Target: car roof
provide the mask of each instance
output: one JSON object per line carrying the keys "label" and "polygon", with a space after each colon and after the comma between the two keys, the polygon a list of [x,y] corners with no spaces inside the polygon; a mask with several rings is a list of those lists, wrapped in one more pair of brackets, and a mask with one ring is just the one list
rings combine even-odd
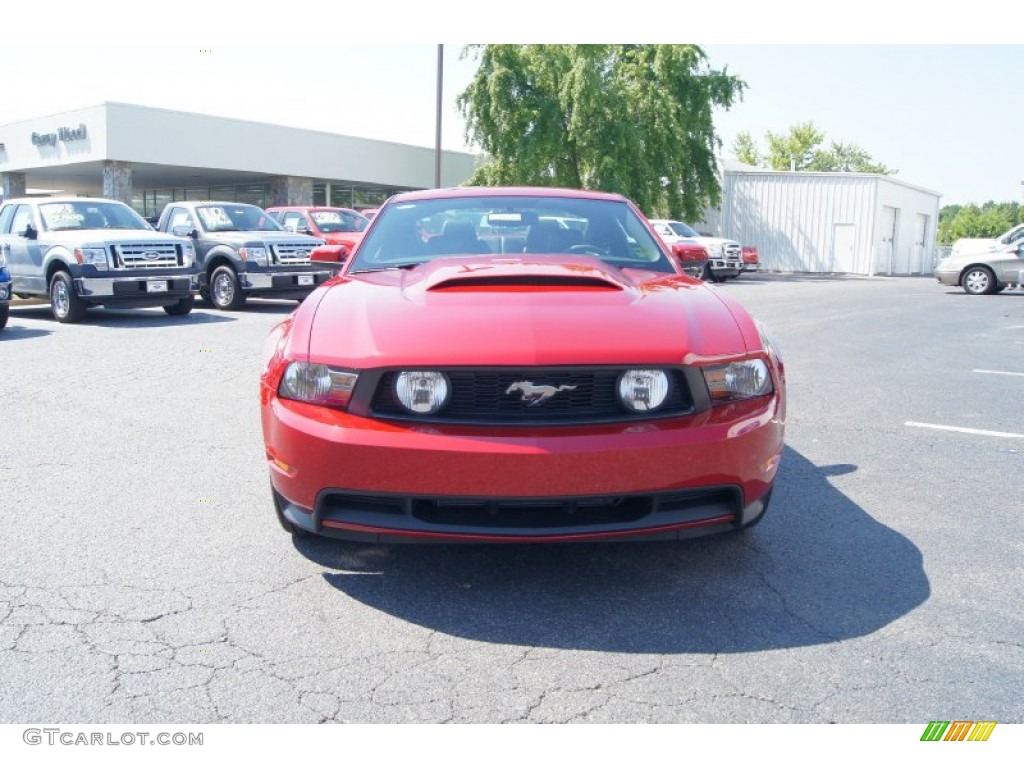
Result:
{"label": "car roof", "polygon": [[319,211],[344,211],[352,213],[359,213],[357,210],[342,206],[317,206],[272,206],[265,209],[267,212],[288,211],[304,212]]}
{"label": "car roof", "polygon": [[3,204],[48,203],[118,203],[127,205],[121,201],[109,198],[95,197],[22,197],[18,198],[8,198],[2,201]]}
{"label": "car roof", "polygon": [[454,198],[521,196],[607,200],[623,202],[627,199],[620,194],[575,189],[548,187],[458,187],[454,188],[423,190],[397,194],[389,199],[389,203],[412,201]]}

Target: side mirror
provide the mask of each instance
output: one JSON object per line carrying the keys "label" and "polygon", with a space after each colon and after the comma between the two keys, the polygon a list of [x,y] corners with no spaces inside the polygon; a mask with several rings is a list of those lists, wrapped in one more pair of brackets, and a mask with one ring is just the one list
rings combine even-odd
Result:
{"label": "side mirror", "polygon": [[197,234],[196,230],[186,225],[172,226],[172,234],[179,237],[196,238]]}
{"label": "side mirror", "polygon": [[38,232],[33,225],[29,224],[24,230],[18,233],[20,236],[24,237],[29,240],[36,240],[38,237]]}

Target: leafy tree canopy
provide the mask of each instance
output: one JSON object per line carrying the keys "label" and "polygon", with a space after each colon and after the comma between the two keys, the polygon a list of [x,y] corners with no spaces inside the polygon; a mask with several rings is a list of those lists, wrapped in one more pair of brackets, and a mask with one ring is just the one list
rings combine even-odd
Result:
{"label": "leafy tree canopy", "polygon": [[874,161],[871,155],[857,145],[832,141],[828,149],[821,148],[827,137],[811,122],[793,124],[785,134],[766,132],[767,153],[762,154],[750,133],[745,131],[738,134],[733,144],[733,153],[740,162],[782,170],[874,173],[892,175],[899,172]]}
{"label": "leafy tree canopy", "polygon": [[635,202],[647,215],[699,219],[706,205],[718,205],[721,192],[716,155],[721,143],[713,128],[712,115],[714,107],[729,107],[741,96],[745,83],[728,72],[711,70],[704,51],[696,45],[492,45],[470,46],[464,55],[475,54],[481,62],[471,83],[457,99],[467,125],[466,136],[489,156],[468,183],[479,185],[537,185],[601,190],[621,193]]}
{"label": "leafy tree canopy", "polygon": [[950,244],[961,238],[983,238],[996,237],[1002,234],[1021,221],[1022,207],[1016,202],[997,203],[991,200],[980,207],[976,205],[951,205],[943,207],[940,211],[937,236],[937,242]]}

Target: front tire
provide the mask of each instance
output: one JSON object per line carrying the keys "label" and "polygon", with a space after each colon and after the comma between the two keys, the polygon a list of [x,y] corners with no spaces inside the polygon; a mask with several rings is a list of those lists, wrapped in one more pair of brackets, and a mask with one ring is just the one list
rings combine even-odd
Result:
{"label": "front tire", "polygon": [[189,314],[192,310],[194,306],[194,297],[190,295],[173,304],[163,306],[164,311],[171,316],[184,316]]}
{"label": "front tire", "polygon": [[8,320],[9,314],[9,304],[4,304],[0,306],[0,329],[3,329],[6,325]]}
{"label": "front tire", "polygon": [[68,272],[58,271],[52,277],[49,288],[49,295],[53,317],[60,323],[75,323],[81,321],[85,315],[87,305],[75,292],[72,278]]}
{"label": "front tire", "polygon": [[245,305],[246,297],[241,287],[234,269],[226,265],[215,268],[210,278],[210,300],[214,307],[220,310],[233,311],[239,310]]}
{"label": "front tire", "polygon": [[983,295],[995,293],[997,285],[994,274],[989,268],[982,266],[976,266],[968,269],[962,276],[961,281],[961,285],[965,293],[972,295]]}

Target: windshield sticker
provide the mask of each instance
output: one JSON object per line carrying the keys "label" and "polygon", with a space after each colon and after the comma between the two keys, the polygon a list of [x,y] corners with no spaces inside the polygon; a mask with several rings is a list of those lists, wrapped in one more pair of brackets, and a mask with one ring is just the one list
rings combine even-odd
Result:
{"label": "windshield sticker", "polygon": [[204,207],[197,210],[204,224],[207,228],[212,228],[224,226],[230,227],[233,222],[222,207]]}

